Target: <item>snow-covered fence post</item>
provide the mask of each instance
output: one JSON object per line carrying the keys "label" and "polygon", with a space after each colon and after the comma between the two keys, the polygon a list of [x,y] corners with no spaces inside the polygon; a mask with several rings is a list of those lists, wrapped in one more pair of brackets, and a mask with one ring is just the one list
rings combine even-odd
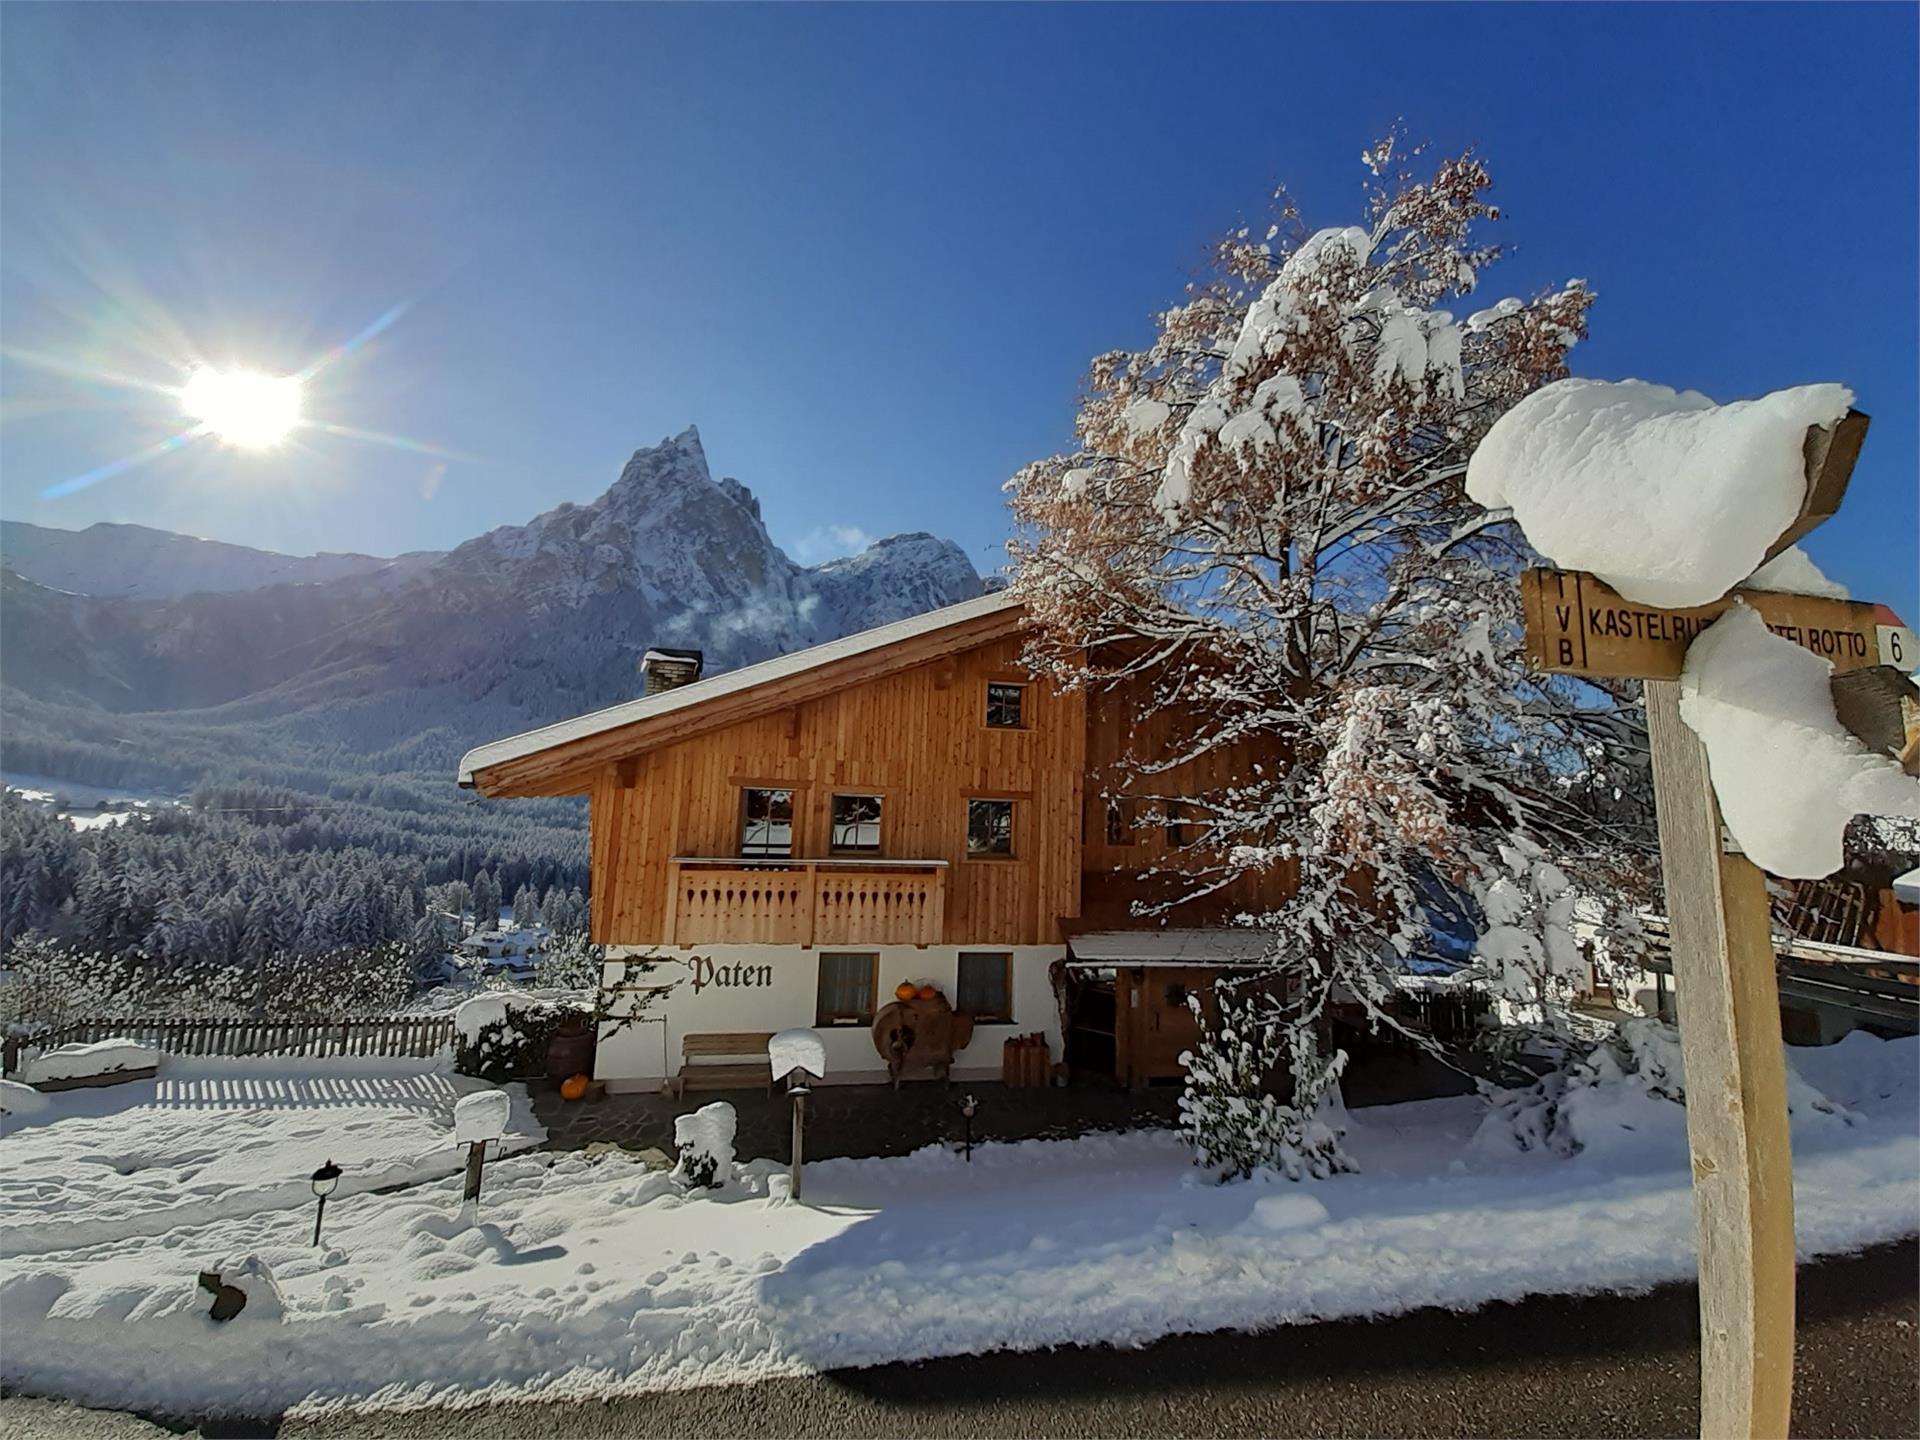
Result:
{"label": "snow-covered fence post", "polygon": [[[1714,685],[1788,691],[1815,652],[1831,671],[1876,665],[1890,640],[1873,606],[1778,590],[1752,572],[1837,511],[1868,426],[1842,386],[1814,386],[1719,411],[1701,399],[1644,385],[1571,382],[1539,392],[1497,423],[1469,466],[1468,493],[1490,506],[1510,505],[1532,542],[1557,562],[1598,570],[1530,571],[1522,580],[1529,660],[1537,671],[1643,680],[1661,858],[1688,1096],[1686,1108],[1700,1254],[1702,1436],[1785,1435],[1790,1417],[1794,1334],[1794,1244],[1792,1174],[1779,998],[1763,869],[1723,843],[1722,796],[1778,855],[1770,867],[1800,875],[1823,873],[1801,846],[1786,850],[1748,794],[1757,783],[1771,792],[1781,777],[1744,775],[1735,751],[1768,716]],[[1706,496],[1707,511],[1670,524],[1643,554],[1608,547],[1608,519],[1580,495],[1639,490],[1628,503],[1665,517],[1664,493]],[[1890,782],[1848,759],[1846,812],[1890,796]],[[1729,753],[1709,758],[1717,707],[1737,710]],[[1806,697],[1771,694],[1782,714]],[[1845,737],[1829,702],[1824,728]],[[1804,715],[1789,717],[1810,733],[1822,726]],[[1826,701],[1816,674],[1811,709]],[[1890,800],[1920,809],[1920,795]]]}
{"label": "snow-covered fence post", "polygon": [[815,1032],[806,1028],[793,1028],[776,1033],[770,1038],[768,1050],[772,1077],[776,1082],[785,1081],[792,1103],[790,1178],[790,1197],[796,1200],[801,1198],[802,1182],[805,1105],[813,1082],[823,1079],[826,1072],[824,1044]]}

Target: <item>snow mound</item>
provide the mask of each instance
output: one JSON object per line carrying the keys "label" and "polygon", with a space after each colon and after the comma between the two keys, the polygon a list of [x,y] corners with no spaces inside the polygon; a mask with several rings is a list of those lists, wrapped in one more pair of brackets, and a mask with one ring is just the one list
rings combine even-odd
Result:
{"label": "snow mound", "polygon": [[1613,382],[1569,378],[1544,387],[1521,401],[1496,422],[1469,461],[1467,494],[1489,508],[1511,507],[1529,542],[1558,567],[1593,572],[1630,599],[1670,609],[1713,602],[1753,573],[1798,514],[1805,493],[1804,440],[1807,427],[1831,425],[1846,414],[1854,396],[1838,384],[1804,386],[1718,407],[1705,395],[1635,380]]}
{"label": "snow mound", "polygon": [[722,1101],[708,1104],[696,1111],[676,1118],[674,1136],[680,1157],[673,1173],[676,1180],[693,1187],[720,1188],[733,1178],[734,1143],[737,1121],[736,1113],[729,1103]]}
{"label": "snow mound", "polygon": [[[1524,1089],[1493,1092],[1491,1109],[1474,1138],[1475,1148],[1495,1153],[1542,1150],[1566,1156],[1587,1154],[1602,1163],[1650,1146],[1677,1156],[1686,1153],[1685,1070],[1678,1029],[1662,1020],[1648,1016],[1623,1022],[1617,1033],[1580,1060]],[[1858,1117],[1802,1076],[1790,1057],[1786,1075],[1789,1117],[1799,1126],[1855,1123]]]}
{"label": "snow mound", "polygon": [[0,1079],[0,1113],[17,1119],[40,1115],[48,1109],[51,1103],[47,1096],[29,1085],[14,1080]]}
{"label": "snow mound", "polygon": [[497,1140],[505,1134],[512,1117],[512,1098],[505,1090],[483,1090],[460,1098],[455,1104],[453,1115],[454,1138],[457,1145]]}
{"label": "snow mound", "polygon": [[1795,643],[1772,634],[1755,611],[1737,605],[1692,641],[1682,676],[1681,715],[1706,745],[1714,789],[1728,827],[1749,858],[1767,872],[1786,878],[1820,878],[1842,866],[1844,830],[1856,814],[1920,818],[1920,781],[1905,774],[1891,757],[1871,751],[1839,723],[1830,694],[1830,663]]}
{"label": "snow mound", "polygon": [[280,1321],[285,1319],[287,1308],[285,1298],[269,1264],[257,1255],[248,1254],[227,1259],[209,1269],[218,1273],[222,1283],[240,1290],[246,1297],[246,1305],[233,1319],[247,1322]]}
{"label": "snow mound", "polygon": [[510,1013],[508,1001],[505,995],[499,992],[489,992],[474,996],[460,1004],[454,1013],[454,1027],[461,1039],[469,1046],[477,1044],[483,1029],[490,1025],[507,1023]]}
{"label": "snow mound", "polygon": [[24,1067],[23,1076],[30,1085],[46,1081],[101,1077],[119,1072],[156,1068],[159,1062],[159,1050],[131,1039],[109,1038],[97,1042],[68,1044],[32,1057]]}
{"label": "snow mound", "polygon": [[828,1073],[824,1042],[818,1034],[807,1028],[790,1028],[776,1033],[770,1039],[768,1049],[772,1077],[780,1081],[796,1070],[804,1071],[819,1080]]}
{"label": "snow mound", "polygon": [[1283,1231],[1315,1226],[1328,1221],[1331,1217],[1326,1205],[1312,1195],[1301,1193],[1280,1193],[1261,1197],[1254,1202],[1251,1214],[1253,1224],[1266,1231]]}

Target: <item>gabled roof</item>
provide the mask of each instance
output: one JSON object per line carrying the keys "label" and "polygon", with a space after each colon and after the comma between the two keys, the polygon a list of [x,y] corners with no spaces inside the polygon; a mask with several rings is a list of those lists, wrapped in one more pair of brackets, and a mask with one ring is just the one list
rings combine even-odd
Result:
{"label": "gabled roof", "polygon": [[583,793],[589,768],[712,729],[769,713],[813,696],[885,676],[939,657],[1017,633],[1025,623],[1025,604],[1004,590],[953,605],[484,745],[469,751],[459,764],[458,783],[491,796]]}

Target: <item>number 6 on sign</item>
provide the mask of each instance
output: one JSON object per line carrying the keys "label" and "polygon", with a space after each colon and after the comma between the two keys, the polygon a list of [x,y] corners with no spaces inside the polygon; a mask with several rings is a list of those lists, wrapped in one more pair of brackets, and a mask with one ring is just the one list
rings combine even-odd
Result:
{"label": "number 6 on sign", "polygon": [[1878,624],[1876,628],[1878,642],[1880,663],[1893,666],[1905,673],[1920,665],[1920,642],[1911,629],[1899,624]]}

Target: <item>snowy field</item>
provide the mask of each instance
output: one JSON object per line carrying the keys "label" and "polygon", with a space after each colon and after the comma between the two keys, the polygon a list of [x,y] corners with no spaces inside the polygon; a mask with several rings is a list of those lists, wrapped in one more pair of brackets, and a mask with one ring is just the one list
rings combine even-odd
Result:
{"label": "snowy field", "polygon": [[[510,1395],[580,1396],[743,1381],[838,1366],[1078,1342],[1141,1343],[1172,1332],[1267,1325],[1438,1305],[1462,1308],[1541,1291],[1632,1290],[1689,1276],[1695,1264],[1682,1109],[1644,1094],[1604,1093],[1579,1113],[1586,1150],[1571,1159],[1520,1151],[1480,1127],[1486,1108],[1466,1097],[1360,1111],[1348,1139],[1362,1172],[1319,1183],[1207,1184],[1176,1137],[1159,1132],[977,1147],[971,1165],[941,1149],[892,1160],[829,1160],[807,1166],[804,1205],[786,1202],[784,1167],[759,1160],[723,1191],[683,1194],[673,1180],[624,1156],[525,1154],[490,1167],[477,1222],[460,1216],[455,1181],[336,1200],[321,1251],[307,1246],[311,1199],[288,1192],[282,1209],[131,1231],[112,1243],[8,1257],[0,1266],[5,1381],[26,1390],[163,1413],[269,1416],[288,1408],[471,1402]],[[1842,1109],[1800,1108],[1794,1126],[1798,1236],[1803,1257],[1849,1249],[1920,1230],[1920,1043],[1855,1035],[1833,1048],[1792,1052],[1801,1076]],[[210,1322],[193,1274],[205,1264],[249,1255],[271,1266],[286,1308],[259,1301],[224,1328]],[[9,1175],[19,1175],[18,1143],[53,1146],[63,1118],[0,1145]]]}
{"label": "snowy field", "polygon": [[[464,1166],[464,1153],[452,1143],[452,1110],[459,1096],[486,1085],[449,1072],[444,1061],[356,1058],[262,1060],[166,1057],[158,1079],[49,1095],[40,1114],[0,1123],[0,1253],[9,1263],[28,1256],[136,1237],[157,1237],[163,1249],[186,1243],[181,1237],[214,1222],[271,1213],[290,1238],[301,1232],[302,1220],[279,1212],[302,1210],[311,1226],[311,1173],[329,1158],[344,1169],[339,1196],[453,1175]],[[523,1150],[544,1142],[545,1132],[533,1116],[523,1087],[515,1085],[515,1115],[504,1149]]]}

